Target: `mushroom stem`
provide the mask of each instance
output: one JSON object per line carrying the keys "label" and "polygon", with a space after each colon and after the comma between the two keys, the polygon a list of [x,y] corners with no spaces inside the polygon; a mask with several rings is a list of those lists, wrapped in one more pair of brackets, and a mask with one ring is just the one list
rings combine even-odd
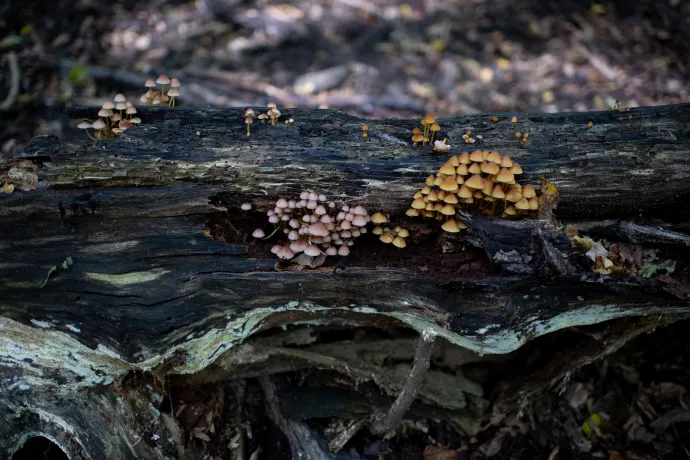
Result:
{"label": "mushroom stem", "polygon": [[86,130],[85,130],[88,137],[92,140],[96,141],[97,139],[93,137],[92,136],[87,128]]}
{"label": "mushroom stem", "polygon": [[434,141],[435,132],[432,131],[431,134],[430,139],[430,143],[431,145]]}
{"label": "mushroom stem", "polygon": [[282,228],[282,226],[280,225],[278,225],[273,232],[269,235],[260,239],[268,239],[272,237],[276,232]]}

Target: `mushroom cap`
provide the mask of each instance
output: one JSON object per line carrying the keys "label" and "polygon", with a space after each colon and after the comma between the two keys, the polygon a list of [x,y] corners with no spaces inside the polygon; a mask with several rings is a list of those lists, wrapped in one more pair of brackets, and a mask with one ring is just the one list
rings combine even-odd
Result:
{"label": "mushroom cap", "polygon": [[468,168],[469,175],[470,174],[479,174],[482,172],[481,169],[480,163],[472,163]]}
{"label": "mushroom cap", "polygon": [[271,249],[271,253],[276,254],[281,250],[283,246],[280,244],[275,244]]}
{"label": "mushroom cap", "polygon": [[441,129],[439,124],[435,122],[433,122],[430,127],[429,129],[432,131],[440,131],[440,129]]}
{"label": "mushroom cap", "polygon": [[180,96],[180,91],[176,88],[172,87],[167,91],[166,95],[172,97],[176,97]]}
{"label": "mushroom cap", "polygon": [[493,151],[488,154],[486,160],[497,164],[500,164],[502,160],[500,155],[498,151]]}
{"label": "mushroom cap", "polygon": [[530,210],[538,210],[539,208],[539,203],[537,198],[535,197],[533,197],[528,199],[530,207]]}
{"label": "mushroom cap", "polygon": [[522,187],[522,196],[528,199],[532,198],[536,196],[536,192],[533,186],[529,184],[528,184]]}
{"label": "mushroom cap", "polygon": [[287,246],[283,246],[279,251],[277,254],[278,257],[282,259],[289,259],[294,258],[295,254],[291,248]]}
{"label": "mushroom cap", "polygon": [[85,120],[84,120],[78,124],[77,127],[80,129],[88,129],[92,127],[92,125],[89,121]]}
{"label": "mushroom cap", "polygon": [[139,124],[141,123],[141,119],[138,117],[134,117],[130,119],[130,122],[134,124]]}
{"label": "mushroom cap", "polygon": [[451,147],[450,145],[445,143],[445,141],[438,141],[438,140],[434,142],[434,151],[438,153],[444,153],[449,151]]}
{"label": "mushroom cap", "polygon": [[98,119],[92,123],[91,127],[94,129],[102,129],[106,127],[106,123],[101,119]]}
{"label": "mushroom cap", "polygon": [[392,243],[394,238],[393,237],[390,232],[384,232],[384,233],[380,235],[379,240],[387,244]]}
{"label": "mushroom cap", "polygon": [[450,162],[451,161],[447,161],[439,170],[440,175],[441,174],[448,175],[455,175],[455,169]]}
{"label": "mushroom cap", "polygon": [[112,101],[105,101],[102,106],[101,108],[110,110],[115,109],[116,106],[115,105]]}
{"label": "mushroom cap", "polygon": [[279,208],[283,209],[288,207],[288,202],[287,200],[283,198],[279,198],[276,202],[276,207]]}
{"label": "mushroom cap", "polygon": [[241,205],[241,209],[247,211],[247,210],[251,210],[252,206],[250,203],[242,203]]}
{"label": "mushroom cap", "polygon": [[372,233],[376,235],[380,235],[383,234],[383,230],[382,227],[379,226],[375,226],[373,230],[372,229]]}
{"label": "mushroom cap", "polygon": [[495,175],[499,173],[500,169],[498,165],[498,164],[487,159],[481,166],[481,171],[487,174],[491,175]]}
{"label": "mushroom cap", "polygon": [[466,186],[466,184],[463,184],[460,188],[457,193],[459,197],[464,199],[471,198],[473,193],[471,189]]}
{"label": "mushroom cap", "polygon": [[371,221],[376,224],[386,223],[389,221],[388,220],[385,215],[384,215],[380,212],[375,212],[371,217]]}
{"label": "mushroom cap", "polygon": [[117,102],[115,106],[116,110],[126,110],[127,108],[127,106],[125,102]]}
{"label": "mushroom cap", "polygon": [[482,190],[484,187],[484,182],[483,178],[478,174],[475,174],[466,181],[464,185],[472,189]]}
{"label": "mushroom cap", "polygon": [[397,236],[392,240],[393,245],[399,248],[404,248],[406,247],[406,243],[405,239],[399,236]]}
{"label": "mushroom cap", "polygon": [[415,142],[420,142],[424,140],[424,136],[420,134],[414,134],[412,137],[412,141]]}
{"label": "mushroom cap", "polygon": [[261,238],[265,237],[265,232],[260,228],[258,228],[253,231],[252,236],[255,238]]}
{"label": "mushroom cap", "polygon": [[100,117],[110,117],[112,114],[112,110],[108,109],[103,109],[103,108],[99,110],[98,115]]}
{"label": "mushroom cap", "polygon": [[429,113],[430,114],[427,114],[423,120],[427,125],[432,125],[436,120],[433,114]]}
{"label": "mushroom cap", "polygon": [[156,86],[156,82],[152,79],[147,79],[144,86],[148,88],[152,88]]}
{"label": "mushroom cap", "polygon": [[412,130],[413,135],[419,134],[420,136],[422,133],[422,132],[420,128],[416,127]]}
{"label": "mushroom cap", "polygon": [[267,108],[276,108],[277,106],[275,102],[270,102],[267,104]]}
{"label": "mushroom cap", "polygon": [[529,210],[530,208],[529,202],[527,198],[523,197],[521,199],[516,202],[515,207],[516,209],[521,210]]}
{"label": "mushroom cap", "polygon": [[446,204],[441,208],[440,212],[445,215],[455,215],[456,211],[454,206],[450,204]]}
{"label": "mushroom cap", "polygon": [[170,81],[170,86],[174,88],[177,88],[181,86],[179,79],[173,77]]}
{"label": "mushroom cap", "polygon": [[426,207],[426,202],[422,199],[416,199],[412,202],[411,207],[414,209],[425,209]]}
{"label": "mushroom cap", "polygon": [[496,184],[493,189],[491,195],[494,198],[500,199],[504,199],[505,198],[505,194],[503,190],[500,185]]}
{"label": "mushroom cap", "polygon": [[307,255],[313,257],[317,256],[321,254],[321,252],[318,247],[314,244],[311,244],[306,247],[303,252]]}
{"label": "mushroom cap", "polygon": [[121,120],[118,125],[119,128],[125,130],[130,128],[134,126],[134,124],[127,120]]}
{"label": "mushroom cap", "polygon": [[362,227],[366,225],[367,223],[366,219],[361,215],[356,215],[353,220],[352,223],[354,225],[358,227]]}
{"label": "mushroom cap", "polygon": [[514,176],[512,172],[507,168],[501,168],[499,172],[496,176],[495,181],[501,183],[509,183],[514,181]]}
{"label": "mushroom cap", "polygon": [[454,177],[448,177],[446,178],[445,178],[441,181],[440,188],[445,191],[454,191],[458,189],[458,185]]}
{"label": "mushroom cap", "polygon": [[448,193],[443,199],[444,202],[450,204],[457,204],[459,201],[457,197],[454,193]]}
{"label": "mushroom cap", "polygon": [[137,109],[133,106],[131,106],[126,108],[126,114],[131,115],[131,114],[135,114],[137,113]]}
{"label": "mushroom cap", "polygon": [[524,173],[521,167],[517,162],[513,162],[512,167],[511,165],[510,172],[511,172],[515,175]]}
{"label": "mushroom cap", "polygon": [[510,216],[516,215],[516,212],[517,214],[515,207],[512,205],[510,205],[505,208],[504,213]]}
{"label": "mushroom cap", "polygon": [[477,149],[471,153],[469,157],[471,161],[480,163],[484,161],[485,159],[483,155],[481,150]]}
{"label": "mushroom cap", "polygon": [[513,165],[513,163],[511,159],[508,155],[506,155],[502,157],[500,167],[509,168]]}
{"label": "mushroom cap", "polygon": [[359,215],[363,215],[361,216],[367,215],[367,211],[363,206],[359,205],[353,208],[351,212],[354,214]]}
{"label": "mushroom cap", "polygon": [[309,234],[315,236],[328,236],[330,233],[327,228],[325,224],[320,222],[316,222],[318,223],[312,223],[309,227]]}
{"label": "mushroom cap", "polygon": [[334,246],[329,246],[326,250],[326,254],[330,256],[334,256],[337,255],[338,251],[338,249]]}
{"label": "mushroom cap", "polygon": [[338,255],[343,256],[348,256],[350,253],[350,249],[347,247],[349,246],[342,245],[344,246],[340,246],[338,250]]}
{"label": "mushroom cap", "polygon": [[365,131],[369,130],[368,129],[368,125],[367,124],[363,124],[362,126],[362,130]]}
{"label": "mushroom cap", "polygon": [[440,227],[445,231],[451,233],[456,233],[460,231],[460,229],[457,224],[457,222],[453,219],[449,219]]}
{"label": "mushroom cap", "polygon": [[292,249],[295,253],[302,252],[307,248],[308,244],[306,241],[300,239],[294,241],[290,243],[290,249]]}
{"label": "mushroom cap", "polygon": [[123,102],[123,104],[126,100],[125,96],[121,93],[117,93],[113,100],[116,102]]}
{"label": "mushroom cap", "polygon": [[413,208],[409,208],[406,212],[406,215],[412,217],[417,217],[419,216],[419,212],[418,210]]}
{"label": "mushroom cap", "polygon": [[466,165],[471,163],[470,156],[469,152],[465,152],[467,151],[463,152],[462,152],[458,158],[458,160],[460,164],[464,164]]}
{"label": "mushroom cap", "polygon": [[456,169],[456,174],[458,175],[465,176],[469,174],[468,168],[466,164],[460,164]]}
{"label": "mushroom cap", "polygon": [[168,84],[172,81],[164,74],[162,74],[157,78],[156,83],[164,85]]}

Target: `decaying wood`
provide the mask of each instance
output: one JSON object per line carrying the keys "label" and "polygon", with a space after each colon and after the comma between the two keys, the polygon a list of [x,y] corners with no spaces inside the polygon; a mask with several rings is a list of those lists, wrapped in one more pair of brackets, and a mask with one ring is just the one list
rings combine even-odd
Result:
{"label": "decaying wood", "polygon": [[[295,118],[293,126],[255,124],[247,137],[241,109],[141,109],[143,125],[110,142],[62,142],[51,136],[37,136],[17,157],[0,164],[0,183],[14,183],[15,193],[0,195],[0,421],[0,451],[15,451],[28,437],[43,432],[73,458],[175,458],[178,451],[164,427],[148,389],[132,388],[120,395],[122,380],[143,373],[165,383],[166,376],[208,382],[313,368],[370,376],[391,398],[401,389],[401,382],[370,363],[359,363],[335,349],[356,342],[349,339],[330,344],[309,340],[251,348],[253,338],[275,336],[291,326],[325,331],[328,327],[431,330],[444,342],[477,356],[510,354],[532,339],[563,329],[628,317],[621,339],[647,329],[645,317],[661,316],[670,323],[690,313],[688,296],[672,285],[634,276],[603,276],[591,271],[591,263],[571,248],[562,231],[566,222],[595,237],[661,248],[686,258],[690,249],[690,161],[690,104],[592,113],[542,114],[500,114],[496,124],[489,114],[441,120],[441,137],[448,137],[454,153],[477,146],[461,143],[466,130],[483,136],[482,148],[508,154],[525,169],[524,180],[535,184],[542,174],[558,188],[561,197],[553,219],[502,220],[463,214],[471,228],[461,234],[443,237],[433,222],[419,223],[439,236],[424,255],[414,253],[413,243],[382,265],[374,239],[355,246],[349,263],[298,272],[275,272],[273,256],[248,236],[260,218],[257,212],[244,217],[236,208],[247,201],[263,212],[277,198],[310,189],[402,219],[412,195],[445,160],[427,147],[413,147],[409,139],[415,120],[368,120],[368,139],[361,139],[362,120],[331,111],[285,109],[282,116]],[[440,406],[420,388],[421,399],[459,426],[470,416],[459,407]],[[443,266],[474,250],[484,258],[460,271],[443,271]],[[205,236],[204,227],[217,221],[235,229],[232,238]],[[94,109],[71,109],[72,118],[93,117]],[[531,133],[527,144],[515,140],[517,130]],[[295,369],[280,365],[285,356],[300,363]],[[534,380],[525,375],[513,394]],[[375,345],[359,343],[365,352]]]}

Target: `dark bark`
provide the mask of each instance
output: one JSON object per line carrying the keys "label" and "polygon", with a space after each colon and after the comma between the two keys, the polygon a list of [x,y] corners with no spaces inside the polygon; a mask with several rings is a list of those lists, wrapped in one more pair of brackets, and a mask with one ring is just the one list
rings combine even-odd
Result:
{"label": "dark bark", "polygon": [[[441,120],[441,137],[449,136],[453,154],[474,146],[461,144],[465,129],[484,136],[482,148],[499,151],[520,162],[530,183],[541,174],[558,187],[560,197],[555,220],[526,219],[507,221],[469,215],[470,229],[465,234],[446,238],[448,244],[478,246],[485,255],[480,267],[436,277],[433,266],[453,259],[439,250],[404,264],[350,263],[344,270],[328,268],[298,272],[275,272],[275,259],[247,236],[258,218],[232,211],[245,200],[264,210],[274,200],[308,188],[400,217],[414,192],[446,160],[426,147],[412,147],[409,139],[414,120],[368,120],[368,140],[361,140],[362,120],[332,111],[285,109],[282,116],[296,118],[293,126],[254,125],[248,138],[240,109],[142,109],[143,125],[114,141],[73,143],[46,136],[35,138],[18,157],[0,164],[0,186],[6,179],[18,185],[14,193],[0,196],[0,421],[0,451],[14,448],[31,426],[52,435],[75,458],[94,458],[107,449],[110,458],[171,458],[176,449],[143,441],[130,448],[144,426],[132,418],[135,410],[115,398],[115,390],[123,377],[136,371],[153,372],[160,380],[168,375],[198,373],[252,335],[299,322],[320,325],[342,322],[351,326],[430,328],[449,342],[480,354],[506,354],[536,337],[571,326],[594,324],[613,319],[663,314],[669,322],[690,312],[688,297],[666,284],[637,277],[597,275],[570,247],[560,224],[575,223],[584,232],[687,254],[690,187],[690,104],[636,109],[623,113],[519,114],[515,128],[504,113],[495,125],[488,114]],[[240,232],[232,242],[209,238],[202,233],[206,224],[222,217]],[[514,131],[530,131],[528,144],[516,143]],[[93,116],[94,109],[71,109],[73,118]],[[114,409],[123,428],[105,422]],[[414,265],[421,260],[432,269],[427,273]],[[74,263],[65,270],[59,267],[68,256]],[[107,402],[95,396],[95,389],[108,395]],[[378,251],[372,242],[360,251]],[[97,436],[84,437],[96,425]]]}

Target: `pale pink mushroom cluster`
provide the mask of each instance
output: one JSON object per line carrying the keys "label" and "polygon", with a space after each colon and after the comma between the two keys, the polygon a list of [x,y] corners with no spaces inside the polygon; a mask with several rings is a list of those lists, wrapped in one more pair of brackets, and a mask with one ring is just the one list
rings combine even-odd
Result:
{"label": "pale pink mushroom cluster", "polygon": [[[305,191],[300,194],[299,199],[289,199],[281,198],[276,201],[275,207],[267,212],[269,222],[276,226],[276,231],[281,231],[287,236],[287,241],[274,245],[271,250],[278,258],[286,260],[291,259],[302,252],[309,256],[317,256],[321,254],[347,256],[356,238],[367,232],[366,225],[371,219],[367,210],[361,205],[350,206],[346,204],[336,205],[333,201],[328,201],[326,196],[312,191]],[[252,235],[257,238],[262,238],[266,235],[262,229],[256,229]]]}

